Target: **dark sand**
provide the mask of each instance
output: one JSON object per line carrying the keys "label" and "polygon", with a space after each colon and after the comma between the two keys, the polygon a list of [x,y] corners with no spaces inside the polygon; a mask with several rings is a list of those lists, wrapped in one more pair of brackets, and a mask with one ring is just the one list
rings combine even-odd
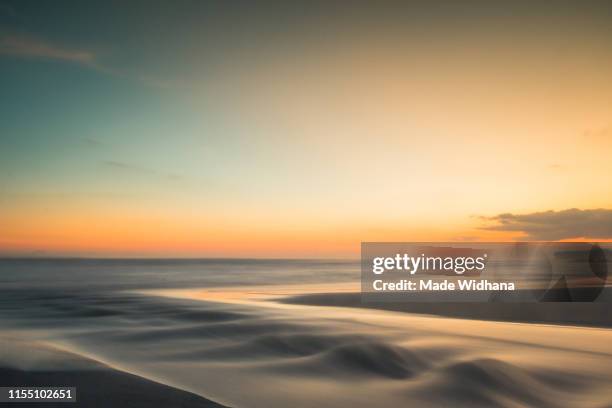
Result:
{"label": "dark sand", "polygon": [[[77,387],[77,403],[46,402],[42,403],[5,403],[0,405],[20,407],[82,407],[86,408],[107,407],[132,407],[136,408],[165,407],[198,408],[223,406],[192,393],[178,389],[109,367],[98,362],[74,354],[51,348],[40,343],[27,342],[19,344],[19,341],[2,339],[3,353],[9,351],[15,358],[3,358],[0,362],[0,384],[5,387]],[[12,366],[17,358],[21,362],[28,360],[26,369]]]}

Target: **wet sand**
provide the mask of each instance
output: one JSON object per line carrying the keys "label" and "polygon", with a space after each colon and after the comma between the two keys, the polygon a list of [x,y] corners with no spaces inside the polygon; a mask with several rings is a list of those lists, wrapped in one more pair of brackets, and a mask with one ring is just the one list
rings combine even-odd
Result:
{"label": "wet sand", "polygon": [[363,302],[360,292],[336,292],[334,293],[324,293],[302,294],[281,297],[277,300],[283,303],[301,305],[343,307],[373,309],[467,319],[486,320],[513,322],[602,327],[612,327],[612,303],[570,303],[557,302],[547,303],[494,303],[440,302]]}
{"label": "wet sand", "polygon": [[[12,338],[17,347],[0,346],[1,382],[32,382],[43,386],[66,380],[79,387],[81,400],[99,404],[101,385],[109,389],[113,404],[100,406],[201,406],[212,402],[235,407],[390,407],[405,406],[516,407],[520,406],[600,408],[612,406],[612,329],[602,327],[482,320],[353,307],[344,302],[325,306],[320,300],[337,296],[316,292],[331,288],[335,292],[344,287],[349,296],[355,282],[353,272],[346,276],[348,284],[309,286],[305,283],[283,286],[270,284],[283,279],[284,269],[293,268],[290,280],[310,279],[323,268],[337,267],[318,263],[311,271],[301,263],[279,264],[261,263],[261,284],[242,287],[224,285],[234,272],[246,275],[252,266],[234,263],[175,264],[131,261],[130,265],[89,261],[65,268],[66,263],[56,265],[57,273],[43,281],[36,278],[50,273],[47,264],[32,272],[32,286],[24,288],[24,274],[15,274],[15,285],[10,285],[11,275],[3,275],[9,287],[0,288],[0,326],[3,338]],[[167,285],[166,280],[188,284]],[[216,268],[219,272],[203,273]]]}
{"label": "wet sand", "polygon": [[[96,361],[62,350],[57,349],[42,342],[30,342],[23,339],[0,337],[0,345],[3,349],[0,353],[0,375],[1,385],[5,387],[76,387],[77,403],[44,402],[44,407],[134,407],[163,407],[210,408],[223,406],[194,394],[115,369]],[[41,407],[40,403],[19,403],[18,407]]]}

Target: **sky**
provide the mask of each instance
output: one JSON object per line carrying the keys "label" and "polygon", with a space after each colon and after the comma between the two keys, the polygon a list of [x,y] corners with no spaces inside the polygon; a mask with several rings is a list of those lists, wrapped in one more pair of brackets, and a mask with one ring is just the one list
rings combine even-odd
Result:
{"label": "sky", "polygon": [[0,1],[0,255],[139,257],[356,257],[361,241],[611,240],[612,236],[612,3],[608,2],[400,2],[114,1]]}

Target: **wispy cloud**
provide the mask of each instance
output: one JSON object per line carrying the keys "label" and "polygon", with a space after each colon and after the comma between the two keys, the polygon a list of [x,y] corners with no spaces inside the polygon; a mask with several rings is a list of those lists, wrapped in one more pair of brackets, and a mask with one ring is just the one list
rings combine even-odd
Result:
{"label": "wispy cloud", "polygon": [[90,147],[100,147],[105,145],[106,144],[97,139],[89,137],[83,137],[78,139],[82,145],[84,145]]}
{"label": "wispy cloud", "polygon": [[548,169],[557,171],[566,170],[567,168],[566,166],[558,163],[552,163],[547,166]]}
{"label": "wispy cloud", "polygon": [[612,209],[594,209],[582,210],[574,208],[561,211],[550,211],[519,214],[505,213],[490,217],[480,217],[483,221],[495,224],[481,227],[486,230],[521,232],[525,234],[528,239],[541,240],[557,240],[577,238],[612,239]]}
{"label": "wispy cloud", "polygon": [[154,176],[158,176],[164,178],[172,180],[179,180],[183,178],[181,175],[174,173],[167,173],[156,171],[156,170],[127,163],[119,161],[111,160],[106,160],[101,163],[107,167],[120,171],[136,173],[147,174]]}
{"label": "wispy cloud", "polygon": [[28,58],[35,58],[59,60],[75,63],[97,68],[95,53],[88,51],[64,48],[36,39],[28,37],[13,35],[0,36],[0,54],[5,54],[18,56]]}
{"label": "wispy cloud", "polygon": [[28,36],[11,34],[7,35],[0,34],[0,55],[10,55],[24,58],[54,60],[77,64],[110,75],[135,80],[145,85],[162,89],[172,89],[186,86],[184,81],[176,79],[169,80],[155,77],[134,72],[130,72],[102,63],[96,53],[91,51],[66,47],[51,43],[45,40]]}
{"label": "wispy cloud", "polygon": [[606,126],[604,127],[587,129],[583,134],[586,139],[596,142],[605,143],[609,143],[612,139],[612,130],[610,126]]}
{"label": "wispy cloud", "polygon": [[130,170],[149,171],[142,168],[136,166],[130,165],[126,163],[112,160],[106,160],[102,163],[106,166],[118,169]]}

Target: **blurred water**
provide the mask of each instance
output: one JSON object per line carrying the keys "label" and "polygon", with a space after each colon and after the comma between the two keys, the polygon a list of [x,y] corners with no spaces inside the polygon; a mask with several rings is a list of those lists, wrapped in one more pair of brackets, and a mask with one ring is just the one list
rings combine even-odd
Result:
{"label": "blurred water", "polygon": [[0,259],[0,289],[54,288],[71,289],[85,288],[92,289],[131,289],[208,287],[313,283],[354,282],[359,280],[359,261],[307,260],[213,259]]}

